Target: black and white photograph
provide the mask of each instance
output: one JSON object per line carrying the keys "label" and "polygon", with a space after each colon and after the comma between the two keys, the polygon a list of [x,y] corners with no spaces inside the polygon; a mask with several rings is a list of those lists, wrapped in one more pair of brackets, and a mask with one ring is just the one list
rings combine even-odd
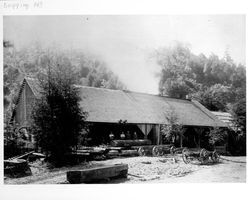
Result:
{"label": "black and white photograph", "polygon": [[246,183],[246,106],[245,15],[42,15],[13,16],[3,16],[3,35],[4,141],[4,184],[16,185],[23,184],[95,184],[196,183]]}

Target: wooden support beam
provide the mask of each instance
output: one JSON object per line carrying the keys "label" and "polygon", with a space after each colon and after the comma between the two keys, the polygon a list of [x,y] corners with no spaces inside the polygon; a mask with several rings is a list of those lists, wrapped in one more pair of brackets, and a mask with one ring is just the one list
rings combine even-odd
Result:
{"label": "wooden support beam", "polygon": [[200,149],[201,145],[201,135],[203,131],[203,128],[202,128],[198,127],[200,128],[195,128],[193,129],[197,132],[198,136],[198,146]]}
{"label": "wooden support beam", "polygon": [[155,124],[154,131],[155,142],[157,145],[161,144],[161,137],[160,128],[160,124],[157,124],[156,126]]}
{"label": "wooden support beam", "polygon": [[182,131],[180,135],[180,146],[182,149],[183,145],[183,136],[187,129],[188,128],[182,128]]}
{"label": "wooden support beam", "polygon": [[180,135],[180,146],[182,149],[183,145],[183,135]]}

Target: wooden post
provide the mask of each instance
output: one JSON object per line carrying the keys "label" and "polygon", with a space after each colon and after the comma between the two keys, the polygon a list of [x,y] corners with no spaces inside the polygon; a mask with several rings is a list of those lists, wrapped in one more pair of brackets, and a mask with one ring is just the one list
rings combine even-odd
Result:
{"label": "wooden post", "polygon": [[162,144],[162,137],[161,130],[161,126],[160,123],[158,128],[159,130],[158,129],[159,135],[159,144]]}
{"label": "wooden post", "polygon": [[198,135],[198,143],[199,147],[198,145],[199,149],[201,146],[201,135],[199,130]]}
{"label": "wooden post", "polygon": [[202,147],[201,146],[201,138],[202,128],[198,127],[199,128],[195,128],[193,129],[197,132],[198,136],[198,148]]}
{"label": "wooden post", "polygon": [[156,125],[155,126],[155,134],[154,134],[155,136],[155,140],[157,145],[159,145],[161,141],[160,138],[160,125],[158,124]]}
{"label": "wooden post", "polygon": [[187,129],[186,127],[181,129],[183,130],[182,131],[180,137],[180,147],[183,147],[183,136]]}
{"label": "wooden post", "polygon": [[182,149],[183,145],[183,137],[181,133],[180,138],[180,146]]}

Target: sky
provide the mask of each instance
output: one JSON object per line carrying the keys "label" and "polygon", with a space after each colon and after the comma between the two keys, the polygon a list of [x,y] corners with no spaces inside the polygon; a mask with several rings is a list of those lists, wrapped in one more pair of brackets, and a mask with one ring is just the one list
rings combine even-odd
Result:
{"label": "sky", "polygon": [[227,50],[235,62],[245,64],[245,47],[246,43],[245,28],[245,15],[139,15],[107,15],[67,16],[63,16],[4,16],[3,21],[3,27],[4,39],[12,41],[16,48],[25,47],[32,43],[37,42],[46,48],[52,44],[58,44],[61,48],[68,49],[81,49],[99,56],[105,61],[110,68],[131,91],[143,92],[157,94],[159,79],[156,75],[160,68],[150,55],[154,50],[160,47],[166,47],[177,41],[189,44],[192,52],[196,54],[204,53],[208,57],[212,52],[222,58]]}

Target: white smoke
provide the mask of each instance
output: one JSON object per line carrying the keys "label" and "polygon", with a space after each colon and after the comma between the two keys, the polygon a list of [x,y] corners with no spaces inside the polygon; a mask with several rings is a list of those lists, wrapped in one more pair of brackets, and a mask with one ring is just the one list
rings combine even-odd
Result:
{"label": "white smoke", "polygon": [[30,42],[38,42],[44,46],[50,46],[55,43],[66,49],[82,49],[84,52],[89,51],[90,54],[96,54],[104,60],[114,73],[116,73],[129,90],[150,93],[158,93],[158,87],[159,79],[154,75],[161,69],[150,56],[153,50],[161,46],[168,46],[171,42],[175,40],[190,44],[193,52],[197,54],[202,53],[208,55],[212,52],[222,57],[225,51],[228,47],[232,47],[230,54],[236,62],[238,61],[244,63],[245,59],[245,17],[242,15],[204,16],[206,15],[197,16],[193,15],[187,16],[105,16],[92,15],[89,16],[5,16],[3,21],[4,29],[4,38],[13,41],[16,47],[28,46]]}

